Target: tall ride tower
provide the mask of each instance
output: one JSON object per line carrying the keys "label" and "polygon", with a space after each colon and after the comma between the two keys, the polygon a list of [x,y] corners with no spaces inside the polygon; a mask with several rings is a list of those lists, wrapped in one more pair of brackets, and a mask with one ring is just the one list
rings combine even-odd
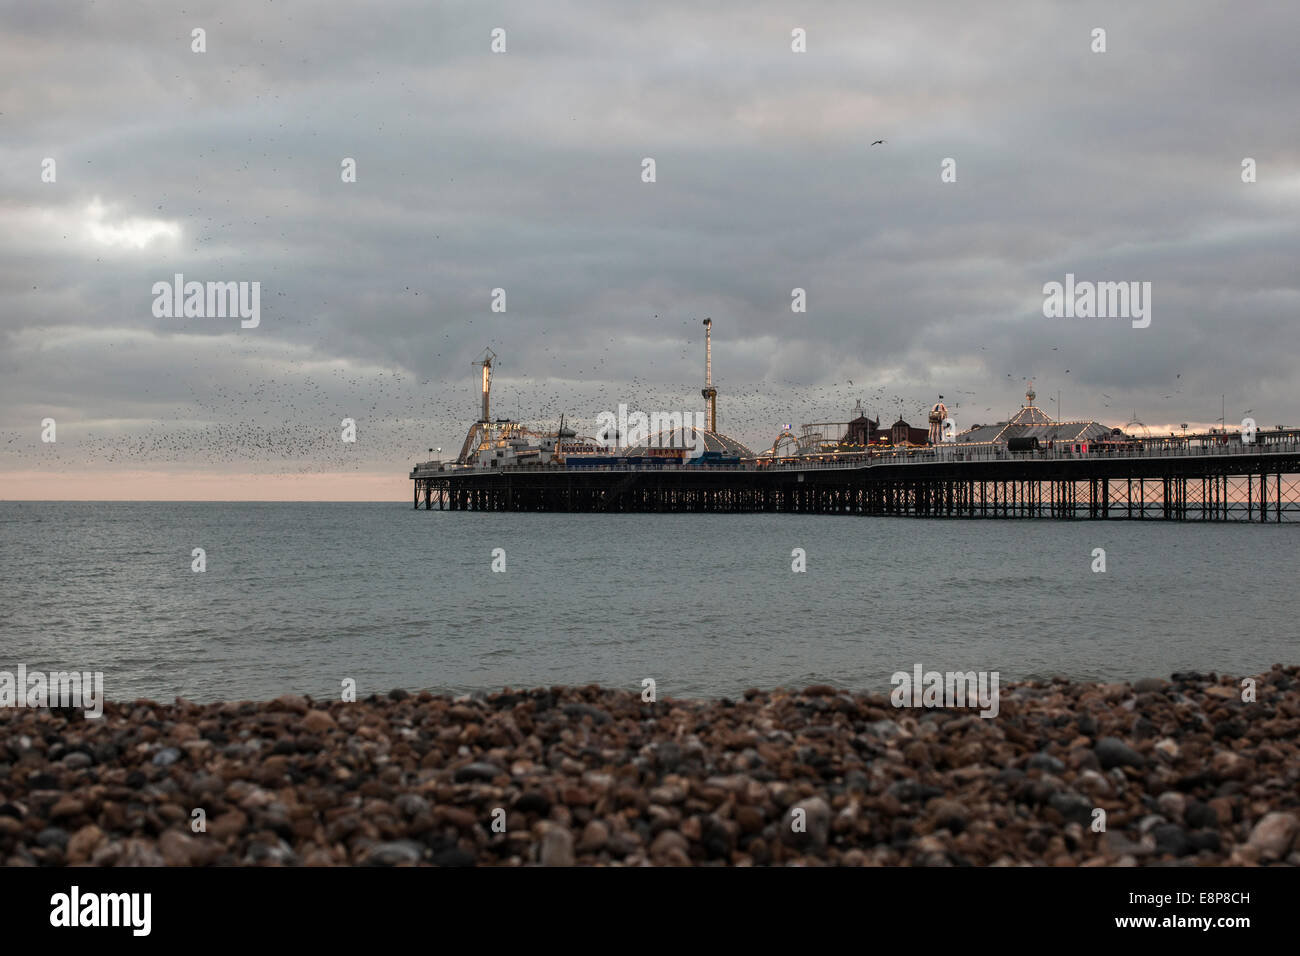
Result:
{"label": "tall ride tower", "polygon": [[717,390],[713,387],[711,372],[711,331],[712,319],[707,317],[703,322],[706,332],[706,383],[702,391],[702,395],[708,403],[708,429],[711,433],[717,431],[716,413],[717,409]]}
{"label": "tall ride tower", "polygon": [[497,356],[490,348],[485,348],[483,358],[471,364],[482,367],[482,412],[480,422],[490,422],[490,387],[492,363]]}

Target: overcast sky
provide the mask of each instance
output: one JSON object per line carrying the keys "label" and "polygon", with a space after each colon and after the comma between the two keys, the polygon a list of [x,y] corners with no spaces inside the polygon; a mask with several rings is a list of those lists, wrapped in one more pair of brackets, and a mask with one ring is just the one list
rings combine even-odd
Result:
{"label": "overcast sky", "polygon": [[[1294,317],[1300,301],[1300,166],[1296,118],[1300,5],[1269,2],[1065,3],[671,2],[355,2],[0,3],[0,497],[402,497],[410,464],[436,445],[453,454],[478,410],[473,360],[489,345],[500,356],[493,413],[553,428],[562,413],[592,427],[599,411],[702,409],[703,316],[713,317],[720,431],[764,449],[786,423],[847,419],[857,399],[873,414],[914,420],[942,393],[960,428],[1007,418],[1033,378],[1043,408],[1121,426],[1135,414],[1154,430],[1217,420],[1223,394],[1229,423],[1300,424]],[[154,317],[152,285],[180,273],[188,280],[261,282],[260,325],[244,330],[237,319]],[[1043,283],[1077,279],[1152,283],[1152,320],[1044,318]],[[76,485],[83,464],[105,475],[95,490]],[[356,445],[339,441],[342,418],[357,420]],[[791,311],[792,289],[806,289],[807,313]],[[493,288],[506,289],[507,312],[491,312]],[[57,442],[40,442],[44,418],[57,421]],[[356,159],[356,183],[342,182],[343,158]],[[807,53],[791,52],[794,29],[806,30]],[[506,53],[491,52],[493,28],[505,30]],[[1256,160],[1257,183],[1242,182],[1244,158]],[[206,30],[206,53],[192,52],[194,28]],[[944,159],[955,160],[956,182],[940,181]],[[655,159],[656,182],[642,182],[644,158]],[[1106,30],[1106,53],[1092,52],[1097,27]]]}

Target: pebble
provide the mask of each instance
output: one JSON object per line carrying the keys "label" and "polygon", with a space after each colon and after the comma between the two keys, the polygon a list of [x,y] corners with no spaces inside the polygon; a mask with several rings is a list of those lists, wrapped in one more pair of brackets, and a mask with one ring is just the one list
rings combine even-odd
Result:
{"label": "pebble", "polygon": [[56,801],[49,812],[50,819],[58,819],[81,816],[85,810],[85,801],[72,796],[63,796]]}
{"label": "pebble", "polygon": [[248,824],[248,817],[239,810],[232,810],[218,816],[207,823],[207,832],[215,839],[223,842],[240,834]]}
{"label": "pebble", "polygon": [[1157,805],[1163,815],[1175,822],[1180,821],[1184,818],[1186,807],[1186,797],[1178,791],[1166,791],[1157,798]]}
{"label": "pebble", "polygon": [[1086,824],[1091,824],[1094,802],[1078,794],[1059,792],[1053,794],[1048,801],[1048,805],[1057,811],[1065,821]]}
{"label": "pebble", "polygon": [[506,772],[501,768],[489,763],[478,762],[468,764],[457,769],[454,773],[453,780],[458,783],[477,781],[491,781]]}
{"label": "pebble", "polygon": [[96,849],[106,841],[106,835],[97,825],[89,824],[75,832],[67,843],[67,856],[70,863],[83,863],[88,861]]}
{"label": "pebble", "polygon": [[377,844],[371,848],[365,858],[365,864],[373,866],[386,866],[413,865],[419,862],[423,855],[423,849],[420,845],[408,840],[403,840]]}
{"label": "pebble", "polygon": [[960,834],[967,824],[967,812],[965,807],[960,803],[954,800],[942,798],[937,798],[929,805],[929,811],[936,827],[948,830],[954,834]]}
{"label": "pebble", "polygon": [[1161,678],[1141,678],[1133,684],[1134,690],[1139,693],[1162,693],[1166,687],[1168,682]]}
{"label": "pebble", "polygon": [[542,866],[553,867],[567,867],[575,865],[574,842],[570,830],[563,825],[551,824],[545,830],[541,839],[539,861]]}
{"label": "pebble", "polygon": [[47,848],[56,848],[61,851],[65,849],[69,840],[69,834],[64,829],[56,827],[47,827],[38,833],[36,839],[37,845]]}
{"label": "pebble", "polygon": [[1141,768],[1145,766],[1146,760],[1135,750],[1118,738],[1107,736],[1097,741],[1094,751],[1103,769],[1126,766]]}
{"label": "pebble", "polygon": [[1065,764],[1057,758],[1045,752],[1035,753],[1027,762],[1025,766],[1029,769],[1038,769],[1059,774],[1065,770]]}
{"label": "pebble", "polygon": [[[782,839],[792,846],[806,846],[817,852],[826,846],[829,835],[831,816],[830,807],[822,797],[814,797],[796,803],[786,814],[783,822]],[[801,819],[796,815],[795,810],[803,810],[802,820],[803,832],[794,830],[796,820]]]}
{"label": "pebble", "polygon": [[167,747],[159,750],[154,756],[151,761],[154,766],[165,767],[173,764],[182,758],[182,752],[178,749],[174,747]]}
{"label": "pebble", "polygon": [[578,853],[596,853],[604,849],[609,840],[609,827],[600,820],[591,820],[585,827],[578,842],[577,849]]}
{"label": "pebble", "polygon": [[1263,817],[1252,830],[1249,839],[1249,845],[1257,849],[1264,860],[1280,860],[1287,855],[1300,827],[1300,823],[1295,814],[1284,812],[1271,812]]}
{"label": "pebble", "polygon": [[202,843],[188,834],[173,830],[166,830],[159,839],[158,847],[167,866],[188,866],[193,865],[196,859],[200,855]]}
{"label": "pebble", "polygon": [[680,832],[668,828],[659,833],[650,846],[650,853],[652,861],[659,863],[673,863],[687,854],[690,845],[686,837]]}
{"label": "pebble", "polygon": [[1169,854],[1176,857],[1181,857],[1192,851],[1192,846],[1185,831],[1181,826],[1171,823],[1164,823],[1153,828],[1152,832],[1157,852]]}
{"label": "pebble", "polygon": [[337,728],[337,723],[328,712],[316,709],[308,711],[301,719],[300,726],[306,732],[312,734],[321,734]]}

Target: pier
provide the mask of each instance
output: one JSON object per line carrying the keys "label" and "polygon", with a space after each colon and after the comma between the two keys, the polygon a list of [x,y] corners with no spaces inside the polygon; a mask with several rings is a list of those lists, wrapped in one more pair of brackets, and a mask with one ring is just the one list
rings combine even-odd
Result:
{"label": "pier", "polygon": [[959,518],[1020,518],[1269,522],[1300,521],[1300,432],[1288,431],[1260,432],[1256,443],[1244,443],[1236,435],[1147,440],[1122,451],[1088,452],[1057,448],[1015,453],[999,446],[981,450],[934,447],[874,453],[840,461],[753,461],[730,465],[636,465],[575,468],[555,463],[482,468],[425,463],[411,470],[414,508],[464,511],[836,514]]}

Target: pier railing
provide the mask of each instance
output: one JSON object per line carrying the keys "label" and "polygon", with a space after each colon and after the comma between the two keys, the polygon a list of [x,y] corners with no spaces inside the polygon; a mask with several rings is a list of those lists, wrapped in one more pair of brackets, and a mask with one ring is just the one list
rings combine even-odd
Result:
{"label": "pier railing", "polygon": [[1144,442],[1134,447],[1119,448],[1090,445],[1088,451],[1075,451],[1073,445],[1012,452],[1002,445],[982,447],[964,446],[949,449],[942,446],[892,451],[876,451],[835,459],[793,459],[731,464],[614,464],[594,466],[576,466],[561,464],[532,464],[485,467],[469,465],[421,463],[415,466],[409,477],[418,478],[471,474],[561,472],[570,473],[619,473],[696,471],[712,473],[723,472],[823,471],[851,469],[869,469],[873,466],[973,462],[1095,461],[1222,457],[1251,457],[1300,454],[1300,440],[1270,441],[1251,444],[1230,437],[1226,442],[1197,443],[1172,441]]}

